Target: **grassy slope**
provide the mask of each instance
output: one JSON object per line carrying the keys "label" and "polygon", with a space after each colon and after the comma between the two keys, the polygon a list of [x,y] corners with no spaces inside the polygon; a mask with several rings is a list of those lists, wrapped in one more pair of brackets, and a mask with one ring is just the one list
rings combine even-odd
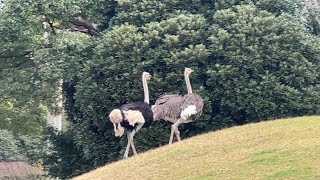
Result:
{"label": "grassy slope", "polygon": [[307,179],[313,180],[320,179],[320,116],[313,116],[311,117],[304,117],[265,122],[236,127],[231,128],[198,136],[184,140],[171,146],[166,146],[140,154],[135,157],[113,163],[78,177],[74,180],[123,179],[160,179],[164,180],[173,179],[232,179],[236,180],[261,179]]}

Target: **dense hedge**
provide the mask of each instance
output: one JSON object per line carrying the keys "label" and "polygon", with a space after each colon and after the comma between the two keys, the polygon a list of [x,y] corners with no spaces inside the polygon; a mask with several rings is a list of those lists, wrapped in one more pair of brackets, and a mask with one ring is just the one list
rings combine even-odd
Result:
{"label": "dense hedge", "polygon": [[[110,16],[110,22],[99,38],[93,39],[79,33],[61,33],[55,37],[57,45],[38,56],[42,60],[53,64],[51,70],[56,70],[64,79],[65,108],[71,127],[53,142],[57,153],[48,160],[52,175],[67,177],[73,176],[121,158],[126,139],[113,137],[112,125],[107,117],[110,110],[128,102],[141,101],[143,97],[141,74],[144,70],[150,72],[154,78],[149,84],[151,104],[161,95],[167,93],[185,93],[186,89],[183,78],[183,69],[188,66],[195,70],[191,77],[192,88],[205,99],[204,113],[199,121],[181,126],[181,133],[184,138],[197,134],[231,126],[281,117],[306,115],[319,113],[319,78],[320,42],[318,37],[311,34],[300,19],[300,6],[299,1],[221,1],[200,1],[196,0],[184,1],[133,1],[119,1],[115,8],[117,13]],[[169,122],[156,122],[152,128],[139,131],[136,136],[135,143],[139,152],[167,144],[170,127]],[[63,167],[70,166],[71,162],[72,168],[67,171],[62,171]],[[59,60],[58,66],[53,63]],[[71,143],[66,145],[63,141]]]}

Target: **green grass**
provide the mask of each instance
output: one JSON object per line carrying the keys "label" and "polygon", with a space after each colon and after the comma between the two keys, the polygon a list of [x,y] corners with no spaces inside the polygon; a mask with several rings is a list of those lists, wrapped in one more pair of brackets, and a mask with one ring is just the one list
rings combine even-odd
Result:
{"label": "green grass", "polygon": [[178,179],[189,180],[193,179],[200,180],[252,180],[316,180],[320,179],[320,116],[312,116],[310,117],[304,117],[278,120],[245,125],[222,130],[186,139],[181,142],[166,146],[140,154],[137,156],[110,164],[78,177],[73,180],[126,179],[148,179],[174,180]]}

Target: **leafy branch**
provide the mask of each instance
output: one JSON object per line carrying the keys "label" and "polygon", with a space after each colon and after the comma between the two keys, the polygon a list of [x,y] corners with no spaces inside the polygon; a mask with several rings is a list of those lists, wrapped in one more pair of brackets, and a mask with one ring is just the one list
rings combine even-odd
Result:
{"label": "leafy branch", "polygon": [[21,54],[16,54],[18,53],[12,54],[8,55],[10,54],[5,54],[5,52],[0,53],[0,59],[16,58],[18,58],[23,57],[29,55],[34,51],[29,50],[27,51],[25,51]]}

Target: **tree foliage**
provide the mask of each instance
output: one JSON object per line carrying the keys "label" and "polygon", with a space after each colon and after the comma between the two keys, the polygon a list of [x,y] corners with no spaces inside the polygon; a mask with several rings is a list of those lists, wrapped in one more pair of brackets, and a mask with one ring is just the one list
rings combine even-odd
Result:
{"label": "tree foliage", "polygon": [[44,109],[40,107],[36,106],[31,102],[24,104],[13,103],[9,101],[7,101],[1,104],[0,105],[0,115],[1,119],[0,120],[1,128],[4,129],[8,130],[14,134],[15,135],[40,135],[42,134],[46,124]]}
{"label": "tree foliage", "polygon": [[310,47],[313,41],[312,37],[306,34],[303,27],[288,14],[283,14],[277,17],[266,11],[260,11],[253,5],[243,5],[228,9],[217,11],[215,15],[216,24],[212,27],[213,33],[209,38],[211,42],[210,49],[220,60],[214,62],[210,71],[210,77],[208,81],[211,85],[219,106],[219,111],[225,116],[232,115],[229,117],[233,119],[239,124],[264,119],[295,115],[314,114],[319,108],[319,96],[315,85],[320,79],[316,72],[320,69],[318,65],[319,61],[317,55],[312,58],[309,56],[313,49],[320,49],[317,47]]}
{"label": "tree foliage", "polygon": [[39,138],[39,136],[14,136],[10,131],[6,130],[0,129],[0,161],[17,161],[21,160],[28,161],[33,164],[37,163],[43,159],[45,154],[47,150],[46,144],[43,143],[44,139],[43,138]]}
{"label": "tree foliage", "polygon": [[[46,156],[44,160],[46,169],[50,170],[48,174],[50,176],[58,176],[62,179],[66,179],[77,175],[90,169],[90,167],[94,166],[93,162],[84,158],[83,159],[84,154],[81,148],[78,148],[76,142],[73,138],[73,131],[69,131],[60,134],[52,129],[48,129],[47,139],[50,143],[49,148],[49,152]],[[49,161],[51,163],[45,163]]]}
{"label": "tree foliage", "polygon": [[0,133],[0,155],[0,161],[6,161],[19,160],[23,160],[27,158],[21,154],[20,155],[18,142],[15,138],[9,131],[5,130],[1,130]]}

